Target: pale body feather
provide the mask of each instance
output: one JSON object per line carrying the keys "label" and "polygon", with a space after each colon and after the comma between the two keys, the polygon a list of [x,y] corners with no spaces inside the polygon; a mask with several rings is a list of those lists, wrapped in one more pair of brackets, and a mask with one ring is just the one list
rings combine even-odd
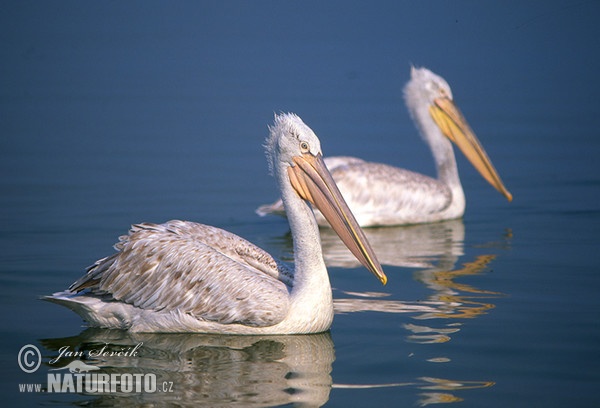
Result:
{"label": "pale body feather", "polygon": [[[457,192],[453,192],[451,188],[438,180],[407,170],[380,163],[365,162],[348,164],[331,172],[346,201],[353,212],[360,225],[367,226],[377,225],[382,226],[402,224],[408,224],[437,221],[461,216],[464,209],[460,204],[460,200],[453,200]],[[317,219],[321,224],[321,216],[317,214]]]}

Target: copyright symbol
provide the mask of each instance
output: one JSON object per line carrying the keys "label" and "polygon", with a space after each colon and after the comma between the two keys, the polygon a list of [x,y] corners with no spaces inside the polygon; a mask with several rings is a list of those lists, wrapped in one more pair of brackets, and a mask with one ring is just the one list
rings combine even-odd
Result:
{"label": "copyright symbol", "polygon": [[41,362],[41,355],[40,351],[36,346],[31,344],[27,344],[20,349],[18,356],[18,363],[21,370],[27,373],[32,373],[36,371],[40,366]]}

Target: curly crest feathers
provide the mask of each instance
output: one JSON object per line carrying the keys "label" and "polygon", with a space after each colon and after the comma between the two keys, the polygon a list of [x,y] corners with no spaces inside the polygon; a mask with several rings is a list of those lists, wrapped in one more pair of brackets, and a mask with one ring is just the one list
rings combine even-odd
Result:
{"label": "curly crest feathers", "polygon": [[278,150],[278,145],[284,134],[293,135],[299,140],[300,136],[303,132],[306,133],[307,129],[312,135],[312,130],[305,124],[299,116],[293,113],[283,113],[274,113],[274,120],[273,124],[268,126],[269,134],[265,141],[264,146],[270,174],[274,176],[274,170],[276,157]]}

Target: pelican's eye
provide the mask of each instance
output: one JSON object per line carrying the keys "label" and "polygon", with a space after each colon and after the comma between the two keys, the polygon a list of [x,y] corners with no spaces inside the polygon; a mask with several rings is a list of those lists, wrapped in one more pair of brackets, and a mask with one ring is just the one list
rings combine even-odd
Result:
{"label": "pelican's eye", "polygon": [[304,153],[308,153],[310,151],[310,147],[308,143],[306,141],[302,141],[301,143],[300,141],[300,148],[303,154]]}

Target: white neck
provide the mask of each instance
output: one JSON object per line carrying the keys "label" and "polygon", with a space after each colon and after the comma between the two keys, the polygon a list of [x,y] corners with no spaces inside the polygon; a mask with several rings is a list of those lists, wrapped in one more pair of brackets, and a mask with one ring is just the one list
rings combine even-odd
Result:
{"label": "white neck", "polygon": [[451,142],[444,136],[439,128],[432,119],[428,109],[428,105],[423,103],[418,107],[413,107],[409,106],[413,118],[423,138],[430,148],[432,152],[436,166],[438,180],[445,184],[454,191],[462,190],[455,156]]}
{"label": "white neck", "polygon": [[[333,307],[331,287],[325,263],[323,259],[318,226],[311,208],[308,203],[301,199],[291,186],[285,166],[281,167],[275,174],[281,189],[282,198],[290,227],[293,240],[295,269],[293,287],[291,291],[292,308],[304,319],[308,318],[312,321],[306,324],[329,325],[333,316]],[[314,322],[314,316],[321,316],[322,322]]]}

